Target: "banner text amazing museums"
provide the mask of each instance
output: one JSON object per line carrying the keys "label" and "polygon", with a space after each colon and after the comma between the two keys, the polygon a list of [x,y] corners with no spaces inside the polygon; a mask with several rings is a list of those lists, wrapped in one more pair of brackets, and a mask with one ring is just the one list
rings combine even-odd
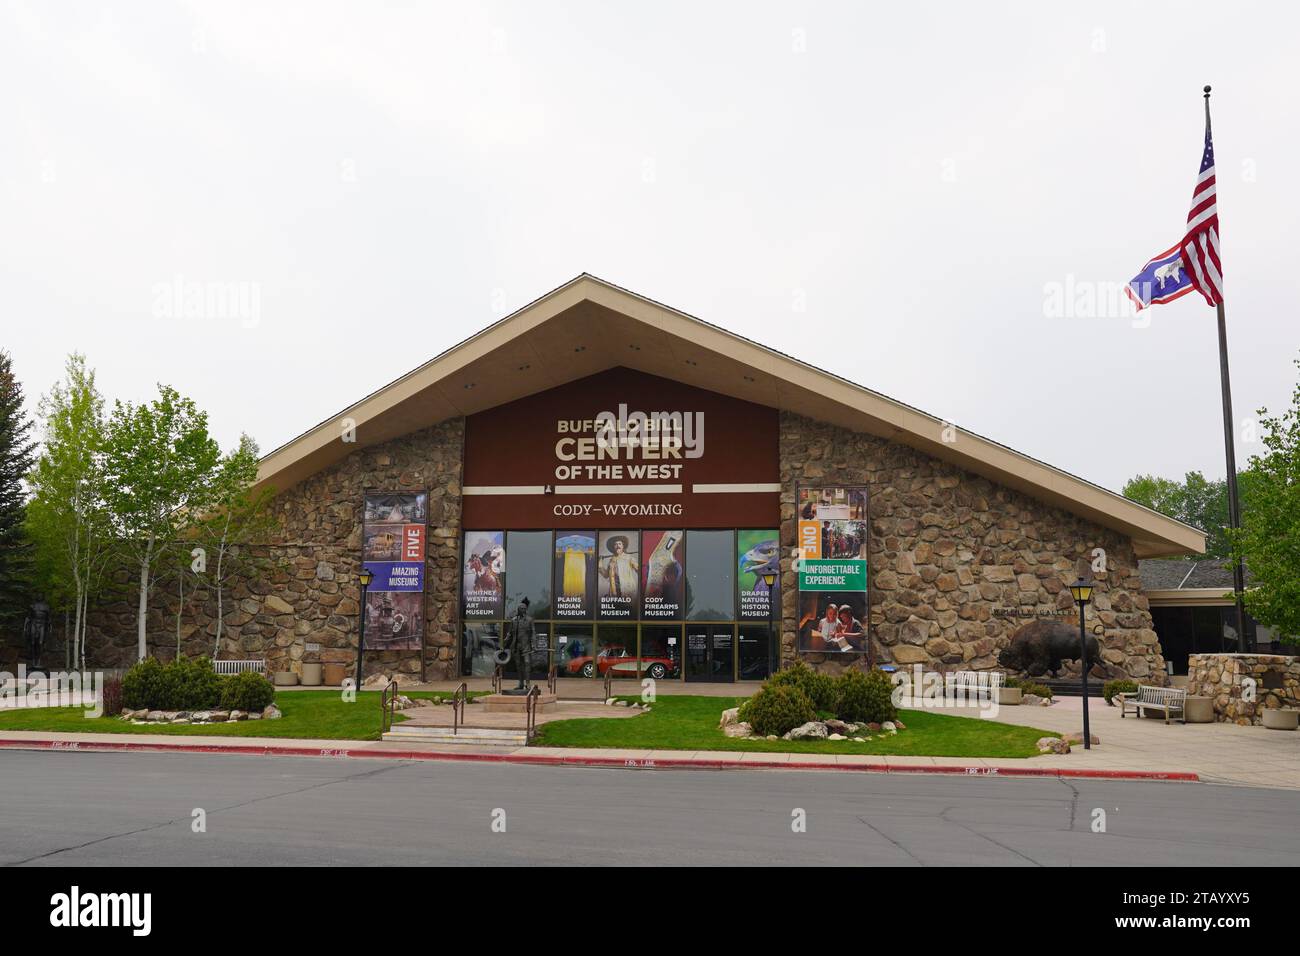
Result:
{"label": "banner text amazing museums", "polygon": [[[617,414],[605,411],[588,420],[560,419],[556,425],[555,457],[560,462],[659,462],[671,459],[696,459],[704,456],[704,412],[629,411],[627,403],[619,403]],[[681,476],[681,464],[648,464],[603,466],[559,464],[554,475],[560,480],[583,477],[590,479],[675,479]]]}

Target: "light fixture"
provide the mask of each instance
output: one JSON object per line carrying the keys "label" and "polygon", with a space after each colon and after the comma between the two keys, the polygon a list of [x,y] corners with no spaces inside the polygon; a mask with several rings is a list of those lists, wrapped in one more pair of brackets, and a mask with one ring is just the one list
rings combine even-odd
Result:
{"label": "light fixture", "polygon": [[1092,664],[1089,660],[1087,639],[1085,629],[1085,607],[1091,598],[1094,587],[1092,583],[1084,579],[1081,575],[1077,581],[1069,585],[1070,592],[1079,608],[1080,663],[1082,682],[1083,747],[1090,750],[1091,740],[1089,717],[1089,687],[1088,683],[1089,671]]}
{"label": "light fixture", "polygon": [[372,570],[368,567],[364,567],[360,573],[359,578],[360,583],[363,588],[368,588],[371,584],[374,576]]}
{"label": "light fixture", "polygon": [[1081,578],[1069,586],[1070,591],[1074,600],[1078,604],[1083,605],[1089,602],[1094,588],[1092,583]]}
{"label": "light fixture", "polygon": [[768,571],[763,573],[762,577],[769,590],[770,591],[774,586],[776,578],[775,572]]}

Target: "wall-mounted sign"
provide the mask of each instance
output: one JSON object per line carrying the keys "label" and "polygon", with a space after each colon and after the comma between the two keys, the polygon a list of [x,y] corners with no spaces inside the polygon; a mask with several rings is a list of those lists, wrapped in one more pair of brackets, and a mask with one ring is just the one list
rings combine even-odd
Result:
{"label": "wall-mounted sign", "polygon": [[685,584],[685,566],[684,531],[680,530],[646,531],[643,536],[643,619],[681,620],[683,614],[683,599]]}
{"label": "wall-mounted sign", "polygon": [[867,489],[863,486],[801,487],[798,492],[799,603],[798,646],[800,651],[830,653],[855,653],[868,651],[867,558],[869,537]]}
{"label": "wall-mounted sign", "polygon": [[462,612],[465,619],[501,618],[504,611],[506,560],[503,531],[466,531],[463,540],[462,591]]}
{"label": "wall-mounted sign", "polygon": [[367,593],[364,610],[366,627],[365,645],[368,650],[416,650],[422,646],[424,635],[424,590],[427,496],[424,492],[368,494],[364,497],[362,534],[363,564],[374,576]]}
{"label": "wall-mounted sign", "polygon": [[636,619],[640,605],[640,587],[639,532],[630,531],[603,531],[599,533],[597,566],[599,578],[598,585],[600,617],[606,619]]}
{"label": "wall-mounted sign", "polygon": [[779,521],[778,413],[775,408],[741,400],[627,368],[615,368],[466,417],[462,515],[464,526],[574,529],[771,527]]}
{"label": "wall-mounted sign", "polygon": [[[737,585],[739,594],[738,614],[740,620],[769,620],[780,613],[780,554],[779,533],[775,530],[742,530],[737,532]],[[768,574],[774,577],[770,590],[766,582]]]}
{"label": "wall-mounted sign", "polygon": [[597,574],[596,559],[596,532],[586,532],[557,533],[555,540],[554,567],[554,614],[555,618],[592,619]]}

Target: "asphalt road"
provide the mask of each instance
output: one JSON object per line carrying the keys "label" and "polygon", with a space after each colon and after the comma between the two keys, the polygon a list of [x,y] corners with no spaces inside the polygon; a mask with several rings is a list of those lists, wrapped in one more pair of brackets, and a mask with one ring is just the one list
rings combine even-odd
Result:
{"label": "asphalt road", "polygon": [[[605,770],[468,763],[172,754],[0,751],[0,863],[7,865],[276,865],[491,864],[772,865],[1103,865],[1145,863],[1173,865],[1292,864],[1300,851],[1300,796],[1293,791],[1219,787],[1205,784],[961,777],[818,772]],[[1104,834],[1091,831],[1096,807],[1106,811]],[[806,832],[791,831],[796,807],[806,813]],[[194,810],[206,811],[206,832],[193,832]],[[493,831],[499,812],[504,811],[505,832]]]}

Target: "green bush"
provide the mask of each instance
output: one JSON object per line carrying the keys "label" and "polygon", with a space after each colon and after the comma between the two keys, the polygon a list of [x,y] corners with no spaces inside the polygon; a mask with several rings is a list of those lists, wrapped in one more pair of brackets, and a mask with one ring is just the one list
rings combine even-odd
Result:
{"label": "green bush", "polygon": [[154,658],[148,658],[133,665],[122,679],[122,705],[130,709],[185,710],[207,709],[215,706],[221,697],[221,684],[210,660],[204,657],[196,659],[181,658],[163,665]]}
{"label": "green bush", "polygon": [[1004,682],[1004,686],[1021,688],[1022,694],[1033,694],[1043,698],[1052,699],[1053,693],[1051,688],[1027,678],[1007,677]]}
{"label": "green bush", "polygon": [[834,712],[836,707],[837,695],[835,680],[828,675],[822,674],[814,670],[801,660],[793,665],[779,671],[769,679],[766,686],[771,687],[796,687],[812,702],[815,711]]}
{"label": "green bush", "polygon": [[123,706],[130,709],[162,709],[154,702],[162,697],[163,677],[163,665],[155,658],[149,657],[134,664],[122,678],[122,698]]}
{"label": "green bush", "polygon": [[1103,687],[1103,696],[1108,704],[1112,704],[1112,698],[1117,694],[1125,694],[1136,693],[1139,686],[1137,682],[1130,679],[1115,679],[1105,683]]}
{"label": "green bush", "polygon": [[867,673],[854,669],[843,671],[835,683],[836,697],[835,711],[840,720],[851,722],[872,722],[881,723],[897,720],[897,711],[893,702],[893,685],[888,675],[881,671],[874,669]]}
{"label": "green bush", "polygon": [[816,712],[812,702],[802,689],[792,684],[775,684],[770,682],[740,705],[738,716],[739,720],[750,724],[755,734],[762,736],[773,735],[780,736],[805,723],[815,720]]}
{"label": "green bush", "polygon": [[246,671],[223,678],[220,700],[220,705],[223,710],[261,711],[274,701],[274,688],[270,681],[259,673]]}

